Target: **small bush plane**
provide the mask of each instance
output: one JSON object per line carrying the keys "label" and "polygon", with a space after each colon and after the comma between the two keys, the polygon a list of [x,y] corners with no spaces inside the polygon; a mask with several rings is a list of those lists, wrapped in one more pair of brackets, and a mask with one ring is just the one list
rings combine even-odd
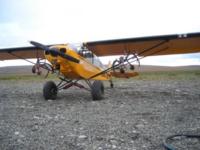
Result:
{"label": "small bush plane", "polygon": [[[43,91],[43,95],[45,100],[52,99],[56,99],[58,91],[69,88],[73,86],[90,91],[92,96],[92,100],[99,100],[103,99],[104,95],[104,86],[102,81],[109,81],[112,88],[113,86],[112,77],[126,78],[133,77],[138,75],[138,73],[134,71],[135,66],[134,65],[136,61],[140,65],[139,60],[149,56],[190,53],[195,53],[200,52],[200,33],[189,33],[191,34],[167,35],[157,36],[110,40],[89,42],[83,43],[76,47],[70,44],[43,45],[43,44],[34,41],[30,41],[31,46],[27,47],[23,47],[11,48],[0,49],[0,60],[22,59],[29,62],[33,64],[32,72],[40,75],[42,68],[47,70],[47,72],[56,73],[60,79],[60,83],[56,84],[52,81],[49,81],[44,84]],[[110,56],[112,55],[121,55],[118,60],[117,58],[110,66],[106,68],[100,61],[98,57],[105,56]],[[87,83],[87,87],[80,83],[79,80],[83,80]],[[35,58],[37,59],[36,64],[28,59]]]}

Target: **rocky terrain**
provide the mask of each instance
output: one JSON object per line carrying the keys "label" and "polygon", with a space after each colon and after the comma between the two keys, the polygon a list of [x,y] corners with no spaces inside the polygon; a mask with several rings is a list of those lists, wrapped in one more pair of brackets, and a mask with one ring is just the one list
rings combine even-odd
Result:
{"label": "rocky terrain", "polygon": [[[115,86],[113,90],[105,82],[105,99],[100,101],[92,101],[90,93],[86,91],[75,88],[59,92],[57,100],[52,100],[44,101],[42,94],[42,88],[45,80],[34,79],[18,80],[14,79],[4,80],[0,80],[0,150],[13,150],[11,149],[19,150],[36,149],[47,150],[61,149],[70,150],[109,150],[113,149],[118,150],[164,150],[162,143],[165,138],[170,135],[179,133],[200,134],[200,71],[186,74],[187,78],[174,74],[169,74],[165,77],[157,75],[155,78],[148,78],[148,75],[126,80],[115,80]],[[173,140],[172,143],[177,149],[186,150],[196,150],[200,149],[200,141],[196,139]]]}

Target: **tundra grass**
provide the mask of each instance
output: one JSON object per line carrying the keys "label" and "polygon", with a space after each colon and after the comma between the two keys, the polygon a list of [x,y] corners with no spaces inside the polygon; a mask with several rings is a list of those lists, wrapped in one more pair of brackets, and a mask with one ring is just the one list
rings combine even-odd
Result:
{"label": "tundra grass", "polygon": [[[151,72],[139,72],[139,76],[132,78],[128,79],[129,80],[195,80],[199,79],[200,81],[200,70],[195,70],[191,71],[169,71]],[[58,78],[54,75],[50,75],[45,79],[44,76],[33,75],[29,74],[31,75],[16,75],[12,74],[10,75],[6,75],[0,74],[0,80],[14,80],[12,81],[18,80],[37,81],[44,80],[58,80]],[[125,79],[121,79],[113,78],[114,81],[116,81],[127,80]]]}
{"label": "tundra grass", "polygon": [[[154,72],[156,71],[148,72],[139,72],[139,75],[133,78],[129,78],[128,80],[200,80],[200,70],[195,70],[191,71],[164,71]],[[114,78],[114,81],[121,81],[125,79],[120,79]]]}
{"label": "tundra grass", "polygon": [[37,81],[39,81],[48,79],[51,80],[55,80],[57,79],[56,76],[52,75],[50,75],[46,78],[43,76],[33,75],[29,75],[25,74],[27,75],[20,74],[22,75],[17,75],[11,74],[13,75],[2,75],[1,73],[0,78],[0,80],[7,80],[7,81],[11,80],[15,81],[16,79],[16,81],[21,80],[34,81],[32,80]]}

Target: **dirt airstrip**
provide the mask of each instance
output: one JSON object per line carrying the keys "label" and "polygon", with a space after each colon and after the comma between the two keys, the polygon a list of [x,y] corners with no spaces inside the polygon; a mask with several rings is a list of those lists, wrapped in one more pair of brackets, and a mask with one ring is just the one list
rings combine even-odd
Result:
{"label": "dirt airstrip", "polygon": [[[42,87],[46,80],[0,80],[0,150],[9,149],[7,150],[16,149],[24,150],[31,149],[45,149],[90,150],[108,150],[112,149],[119,150],[164,150],[162,143],[167,136],[180,133],[200,134],[200,72],[189,74],[190,78],[185,79],[173,74],[160,79],[160,76],[153,78],[140,78],[124,80],[115,80],[115,89],[111,89],[105,82],[105,99],[100,101],[92,101],[90,93],[86,91],[75,88],[59,92],[57,100],[44,101],[42,94]],[[192,149],[196,150],[200,149],[200,141],[196,139],[185,139],[181,140],[177,140],[173,142],[176,148],[182,149]]]}

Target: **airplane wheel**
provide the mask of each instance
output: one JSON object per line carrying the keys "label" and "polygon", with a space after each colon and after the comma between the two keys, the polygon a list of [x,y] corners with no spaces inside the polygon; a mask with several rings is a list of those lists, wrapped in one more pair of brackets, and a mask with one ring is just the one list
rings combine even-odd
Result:
{"label": "airplane wheel", "polygon": [[91,88],[91,92],[93,100],[100,100],[104,98],[104,86],[102,81],[101,81],[95,80],[97,81],[94,81]]}
{"label": "airplane wheel", "polygon": [[58,90],[56,85],[53,81],[49,81],[45,83],[43,89],[43,95],[45,99],[45,100],[52,99],[50,100],[55,100],[57,98],[57,94]]}

